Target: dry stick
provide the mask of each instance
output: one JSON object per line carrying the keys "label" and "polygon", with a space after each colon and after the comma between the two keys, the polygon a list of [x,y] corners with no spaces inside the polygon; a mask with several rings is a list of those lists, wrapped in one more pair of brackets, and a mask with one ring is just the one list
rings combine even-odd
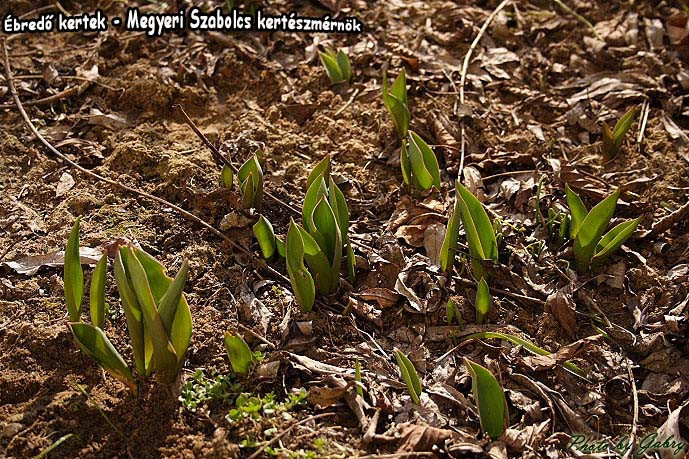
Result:
{"label": "dry stick", "polygon": [[[473,51],[477,46],[489,25],[495,17],[511,0],[503,0],[488,17],[477,34],[465,56],[461,71],[459,92],[460,98],[460,103],[463,107],[465,103],[464,88],[469,64]],[[463,116],[460,122],[461,132],[461,155],[457,178],[460,179],[462,175],[464,165],[465,153],[465,130],[464,119]]]}
{"label": "dry stick", "polygon": [[[630,436],[629,443],[633,445],[635,442],[638,426],[639,407],[638,394],[636,384],[633,372],[629,358],[625,357],[625,361],[632,390],[633,400],[633,419],[632,430]],[[628,459],[632,452],[633,448],[629,448],[624,454],[623,459]]]}
{"label": "dry stick", "polygon": [[[178,109],[184,117],[187,124],[209,149],[214,159],[218,162],[231,168],[236,174],[239,170],[224,156],[220,152],[198,128],[188,115],[180,104],[177,104],[172,107]],[[287,203],[278,198],[266,190],[264,190],[264,194],[271,199],[290,210],[295,214],[300,215],[299,211]]]}
{"label": "dry stick", "polygon": [[337,413],[323,413],[314,415],[300,421],[292,425],[275,437],[268,442],[263,445],[256,451],[247,458],[250,459],[254,459],[260,456],[265,450],[267,448],[278,441],[293,429],[298,426],[305,424],[308,422],[321,418],[335,416]]}
{"label": "dry stick", "polygon": [[[82,92],[85,91],[92,82],[88,81],[84,83],[67,89],[59,93],[40,99],[32,101],[27,102],[23,105],[28,106],[37,106],[49,104]],[[16,104],[12,103],[7,104],[1,104],[0,109],[11,109],[16,107]]]}
{"label": "dry stick", "polygon": [[234,248],[248,255],[259,266],[289,285],[288,279],[261,260],[254,257],[253,253],[243,247],[208,223],[191,213],[163,199],[153,195],[108,178],[102,176],[82,167],[65,156],[43,137],[32,122],[26,112],[22,103],[19,98],[12,75],[6,41],[2,39],[3,60],[9,88],[15,102],[16,106],[27,125],[32,132],[50,152],[74,168],[87,175],[98,180],[171,208],[185,218],[201,225],[228,243]]}

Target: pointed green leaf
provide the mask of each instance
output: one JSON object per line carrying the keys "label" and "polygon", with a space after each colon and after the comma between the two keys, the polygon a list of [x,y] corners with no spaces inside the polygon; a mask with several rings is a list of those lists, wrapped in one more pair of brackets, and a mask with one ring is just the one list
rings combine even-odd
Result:
{"label": "pointed green leaf", "polygon": [[613,193],[598,204],[588,213],[577,232],[574,247],[574,251],[577,267],[580,272],[588,271],[593,256],[594,256],[596,248],[614,213],[619,195],[619,190]]}
{"label": "pointed green leaf", "polygon": [[339,50],[337,54],[337,63],[342,75],[343,81],[346,82],[350,81],[351,77],[351,67],[349,59],[347,55],[343,50]]}
{"label": "pointed green leaf", "polygon": [[263,190],[263,173],[256,154],[252,154],[240,168],[237,173],[237,177],[240,183],[240,187],[242,191],[243,201],[244,208],[255,208],[260,211],[262,206]]}
{"label": "pointed green leaf", "polygon": [[330,262],[331,266],[337,266],[336,260],[339,258],[341,262],[341,253],[342,247],[340,230],[331,207],[323,196],[317,204],[312,215],[313,221],[313,225],[317,233],[323,236],[323,244],[318,243],[321,248],[326,254]]}
{"label": "pointed green leaf", "polygon": [[182,266],[173,280],[169,285],[167,290],[158,303],[158,310],[166,332],[170,337],[172,334],[172,325],[179,305],[182,297],[188,274],[188,262],[184,259]]}
{"label": "pointed green leaf", "polygon": [[304,245],[300,230],[295,222],[291,219],[289,227],[285,247],[287,271],[297,300],[303,312],[310,312],[315,301],[315,286],[313,278],[304,265]]}
{"label": "pointed green leaf", "polygon": [[313,218],[312,217],[316,205],[321,198],[328,195],[326,183],[323,176],[317,176],[313,181],[307,190],[302,209],[302,219],[306,228],[311,233],[314,229],[312,225]]}
{"label": "pointed green leaf", "polygon": [[[501,339],[510,342],[515,345],[519,346],[536,355],[546,356],[552,353],[537,346],[531,342],[510,334],[495,332],[482,332],[463,336],[460,341],[464,341],[472,339]],[[569,362],[564,362],[562,366],[574,373],[585,378],[586,374],[583,370],[573,363]]]}
{"label": "pointed green leaf", "polygon": [[400,155],[400,161],[402,174],[404,183],[408,186],[413,186],[412,177],[412,173],[407,144],[407,140],[402,140],[401,150]]}
{"label": "pointed green leaf", "polygon": [[471,256],[478,260],[488,260],[497,261],[498,257],[497,243],[494,231],[493,226],[481,202],[467,189],[457,181],[456,184],[456,196],[459,201],[461,219],[466,233]]}
{"label": "pointed green leaf", "polygon": [[221,172],[221,178],[224,185],[227,189],[232,189],[233,185],[233,175],[234,177],[233,171],[228,165],[224,165]]}
{"label": "pointed green leaf", "polygon": [[491,307],[491,297],[489,291],[488,285],[484,278],[481,278],[477,290],[477,294],[475,303],[477,318],[477,323],[482,324]]}
{"label": "pointed green leaf", "polygon": [[81,304],[83,297],[84,282],[79,251],[79,241],[80,217],[76,219],[71,231],[65,252],[64,261],[64,279],[65,301],[67,306],[69,317],[71,322],[81,322]]}
{"label": "pointed green leaf", "polygon": [[321,295],[327,295],[337,291],[339,280],[339,271],[334,270],[327,256],[313,236],[305,229],[297,225],[303,244],[304,253],[303,257],[313,275],[313,281],[318,290]]}
{"label": "pointed green leaf", "polygon": [[330,168],[331,170],[330,156],[325,156],[320,162],[316,164],[309,175],[307,179],[306,190],[310,189],[313,182],[321,176],[327,180],[330,178]]}
{"label": "pointed green leaf", "polygon": [[[362,383],[361,366],[359,361],[358,358],[355,362],[355,381],[360,384]],[[363,397],[363,390],[361,386],[357,384],[356,388],[356,392],[359,397]]]}
{"label": "pointed green leaf", "polygon": [[613,129],[614,147],[615,154],[620,148],[625,136],[627,132],[631,127],[634,122],[638,110],[638,106],[634,106],[627,111],[618,121]]}
{"label": "pointed green leaf", "polygon": [[241,186],[242,190],[242,206],[245,210],[254,207],[255,197],[254,175],[249,175],[244,182],[243,181]]}
{"label": "pointed green leaf", "polygon": [[121,255],[121,251],[117,250],[115,257],[114,269],[115,277],[125,316],[129,333],[134,357],[137,370],[141,376],[146,376],[149,374],[148,369],[148,363],[152,355],[152,346],[149,352],[146,351],[146,346],[144,337],[143,318],[142,312],[128,279]]}
{"label": "pointed green leaf", "polygon": [[503,432],[507,414],[506,403],[503,390],[491,372],[482,366],[464,357],[465,364],[471,375],[472,379],[472,389],[475,401],[478,407],[480,422],[483,431],[494,440],[498,439]]}
{"label": "pointed green leaf", "polygon": [[345,80],[336,58],[332,54],[324,53],[319,51],[319,56],[322,63],[331,82],[331,83],[336,84],[344,82]]}
{"label": "pointed green leaf", "polygon": [[588,212],[587,208],[579,196],[566,184],[566,197],[570,211],[571,216],[570,233],[570,239],[574,240],[578,231]]}
{"label": "pointed green leaf", "polygon": [[602,237],[598,245],[597,251],[592,260],[594,264],[602,262],[623,244],[633,233],[636,229],[642,218],[641,216],[636,219],[624,222],[617,225]]}
{"label": "pointed green leaf", "polygon": [[420,396],[422,392],[422,386],[416,370],[412,363],[404,353],[398,349],[394,349],[395,356],[400,372],[402,378],[408,386],[408,389],[413,402],[420,405]]}
{"label": "pointed green leaf", "polygon": [[436,156],[424,140],[413,131],[409,131],[409,140],[408,153],[412,173],[423,191],[429,189],[433,186],[440,189],[440,175],[439,168]]}
{"label": "pointed green leaf", "polygon": [[252,363],[253,357],[251,350],[248,345],[242,337],[238,335],[233,335],[229,332],[225,334],[225,343],[227,352],[233,371],[238,374],[245,375],[248,373]]}
{"label": "pointed green leaf", "polygon": [[461,199],[457,198],[455,202],[453,213],[449,218],[442,247],[441,248],[440,261],[442,271],[448,271],[453,265],[457,248],[458,242],[461,219]]}
{"label": "pointed green leaf", "polygon": [[330,178],[329,185],[329,193],[328,200],[337,220],[343,241],[347,241],[347,235],[349,224],[349,210],[344,195],[332,178]]}
{"label": "pointed green leaf", "polygon": [[392,88],[388,92],[388,85],[386,73],[383,74],[383,101],[392,118],[397,131],[400,138],[403,139],[407,137],[410,118],[410,114],[407,105],[406,78],[404,69],[393,84]]}
{"label": "pointed green leaf", "polygon": [[154,369],[161,382],[169,384],[173,382],[177,374],[178,358],[168,336],[157,308],[145,270],[131,247],[123,247],[121,251],[123,261],[131,282],[132,287],[143,313],[145,334],[149,335],[153,345],[153,357]]}
{"label": "pointed green leaf", "polygon": [[76,340],[84,352],[92,358],[103,368],[129,387],[136,393],[137,389],[135,381],[131,371],[121,356],[114,347],[110,341],[100,328],[81,322],[76,323],[70,323],[70,327]]}
{"label": "pointed green leaf", "polygon": [[253,228],[254,235],[255,235],[264,258],[268,259],[272,258],[276,251],[276,239],[272,225],[262,214]]}
{"label": "pointed green leaf", "polygon": [[107,254],[103,254],[101,258],[97,264],[92,276],[89,299],[90,301],[90,306],[91,320],[94,326],[99,328],[103,328],[105,317],[105,289],[107,265]]}
{"label": "pointed green leaf", "polygon": [[285,258],[286,255],[285,244],[280,238],[276,236],[275,240],[277,251],[280,256],[280,257]]}

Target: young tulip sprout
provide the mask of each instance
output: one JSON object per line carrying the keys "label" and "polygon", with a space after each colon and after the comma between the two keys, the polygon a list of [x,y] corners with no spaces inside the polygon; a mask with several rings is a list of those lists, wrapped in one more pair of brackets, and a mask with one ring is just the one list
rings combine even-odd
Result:
{"label": "young tulip sprout", "polygon": [[482,430],[490,437],[494,440],[498,439],[503,432],[508,415],[506,402],[503,389],[490,371],[484,367],[464,357],[465,364],[472,378],[472,390],[475,402],[478,409],[480,422]]}
{"label": "young tulip sprout", "polygon": [[411,189],[425,191],[433,187],[440,188],[440,174],[438,162],[436,156],[428,145],[419,135],[412,131],[409,131],[409,139],[402,141],[401,154],[400,160],[403,178],[406,185]]}
{"label": "young tulip sprout", "polygon": [[607,160],[614,158],[620,150],[622,143],[627,132],[631,127],[634,121],[638,111],[638,107],[635,106],[628,110],[618,121],[615,125],[612,132],[605,121],[602,124],[602,143],[601,150],[603,157]]}
{"label": "young tulip sprout", "polygon": [[386,73],[383,74],[383,101],[392,118],[396,129],[400,139],[406,139],[410,121],[410,113],[408,109],[407,102],[406,74],[404,68],[397,78],[396,78],[391,87],[388,87],[388,82]]}
{"label": "young tulip sprout", "polygon": [[302,211],[303,226],[291,221],[289,227],[285,248],[287,270],[299,304],[304,311],[310,311],[315,300],[316,288],[320,295],[330,295],[338,289],[342,261],[346,252],[346,264],[350,281],[354,279],[354,252],[348,237],[349,217],[348,208],[343,194],[330,175],[330,163],[327,157],[314,168],[307,181],[307,188]]}
{"label": "young tulip sprout", "polygon": [[256,154],[252,154],[238,170],[237,175],[239,182],[242,195],[242,206],[247,209],[254,208],[260,211],[262,206],[264,183],[263,172],[260,163]]}
{"label": "young tulip sprout", "polygon": [[394,349],[395,357],[400,371],[400,375],[407,385],[409,393],[414,403],[420,404],[420,398],[422,391],[422,386],[417,372],[414,366],[408,357],[403,352],[398,349]]}
{"label": "young tulip sprout", "polygon": [[603,235],[614,213],[620,192],[616,191],[599,203],[589,212],[580,197],[566,185],[566,195],[571,214],[570,231],[570,239],[574,239],[574,252],[577,270],[581,273],[588,271],[605,260],[631,236],[641,221],[641,217],[623,222],[619,224]]}
{"label": "young tulip sprout", "polygon": [[[165,384],[171,384],[176,380],[185,358],[192,332],[191,314],[183,293],[188,271],[186,260],[174,280],[167,276],[164,266],[141,249],[123,245],[117,249],[115,257],[115,277],[127,323],[136,370],[142,378],[149,378],[154,372],[158,381]],[[79,219],[77,219],[68,241],[65,259],[65,297],[70,319],[69,326],[79,346],[103,368],[136,392],[137,388],[136,381],[130,368],[105,334],[103,330],[105,315],[105,287],[107,264],[107,255],[103,255],[94,272],[90,292],[90,305],[92,324],[84,323],[79,315],[83,292],[83,277],[79,256]]]}
{"label": "young tulip sprout", "polygon": [[245,375],[248,373],[251,366],[254,362],[254,357],[252,352],[245,340],[241,336],[228,333],[225,334],[225,341],[226,349],[233,371],[238,374]]}
{"label": "young tulip sprout", "polygon": [[324,52],[319,51],[318,53],[321,61],[332,84],[337,84],[349,82],[351,78],[351,67],[349,59],[347,55],[344,51],[340,50],[337,52],[330,48],[326,48]]}
{"label": "young tulip sprout", "polygon": [[272,224],[261,214],[256,224],[253,227],[253,232],[256,237],[263,256],[266,259],[272,259],[276,254],[284,258],[285,256],[285,243],[275,235]]}
{"label": "young tulip sprout", "polygon": [[465,231],[470,253],[472,270],[476,279],[488,278],[487,273],[483,265],[484,261],[498,262],[498,246],[496,238],[496,231],[480,201],[457,180],[456,185],[456,199],[453,213],[449,219],[445,237],[441,250],[441,257],[440,261],[442,270],[449,270],[454,262],[461,222]]}

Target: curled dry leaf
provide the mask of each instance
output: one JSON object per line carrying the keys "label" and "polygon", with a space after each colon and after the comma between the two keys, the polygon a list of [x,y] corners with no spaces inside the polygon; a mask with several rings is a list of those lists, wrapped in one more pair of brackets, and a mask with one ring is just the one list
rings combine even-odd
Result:
{"label": "curled dry leaf", "polygon": [[570,295],[562,291],[558,291],[546,297],[545,310],[553,315],[557,319],[561,326],[568,336],[574,338],[576,331],[576,304]]}
{"label": "curled dry leaf", "polygon": [[603,340],[603,335],[594,335],[582,339],[568,345],[564,346],[554,353],[542,356],[533,356],[525,357],[522,361],[527,367],[534,371],[540,371],[550,369],[571,359],[587,349]]}

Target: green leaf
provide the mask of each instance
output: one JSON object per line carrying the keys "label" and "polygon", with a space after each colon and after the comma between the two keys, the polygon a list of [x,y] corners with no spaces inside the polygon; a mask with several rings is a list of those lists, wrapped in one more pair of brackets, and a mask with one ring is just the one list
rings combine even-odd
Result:
{"label": "green leaf", "polygon": [[76,219],[71,231],[65,251],[64,262],[64,278],[65,301],[67,306],[69,317],[71,322],[81,322],[81,304],[83,297],[84,282],[79,251],[79,243],[80,217]]}
{"label": "green leaf", "polygon": [[398,349],[395,349],[394,352],[401,376],[407,385],[412,401],[417,404],[420,404],[420,396],[422,392],[422,386],[416,370],[412,363],[404,353]]}
{"label": "green leaf", "polygon": [[[362,383],[361,366],[359,361],[358,358],[355,362],[355,381],[360,384]],[[356,388],[356,392],[359,397],[363,397],[363,390],[361,386],[357,384]]]}
{"label": "green leaf", "polygon": [[296,223],[291,218],[285,247],[287,271],[297,300],[303,312],[310,312],[315,301],[315,286],[313,278],[304,265],[304,245],[301,232]]}
{"label": "green leaf", "polygon": [[[173,325],[176,313],[181,301],[188,274],[188,262],[184,259],[182,266],[173,280],[169,285],[167,290],[158,303],[158,310],[166,332],[169,337],[173,336]],[[173,346],[177,354],[184,349],[177,349],[173,341]]]}
{"label": "green leaf", "polygon": [[264,258],[267,259],[271,259],[276,251],[276,239],[272,225],[262,214],[253,228],[254,235],[255,235]]}
{"label": "green leaf", "polygon": [[570,232],[570,239],[575,240],[578,231],[588,212],[587,208],[579,196],[566,184],[566,196],[571,215]]}
{"label": "green leaf", "polygon": [[349,224],[349,213],[347,204],[344,195],[334,181],[330,178],[328,191],[329,191],[328,201],[336,217],[343,241],[347,241],[347,235]]}
{"label": "green leaf", "polygon": [[631,127],[637,115],[638,107],[634,106],[627,111],[618,121],[615,126],[613,130],[614,146],[614,152],[617,153],[621,146],[625,136],[627,132]]}
{"label": "green leaf", "polygon": [[457,248],[461,221],[461,199],[457,198],[454,205],[454,209],[452,214],[449,218],[442,247],[441,246],[440,261],[441,269],[444,271],[448,271],[453,265]]}
{"label": "green leaf", "polygon": [[105,317],[105,289],[107,265],[107,254],[103,254],[96,266],[92,275],[89,299],[90,301],[90,306],[91,320],[94,326],[99,328],[103,328]]}
{"label": "green leaf", "polygon": [[401,168],[403,179],[405,184],[409,187],[413,186],[411,166],[407,146],[407,141],[403,138],[402,142],[400,154],[400,160]]}
{"label": "green leaf", "polygon": [[313,221],[313,225],[316,230],[313,235],[318,242],[316,235],[322,236],[322,244],[319,240],[319,245],[327,256],[332,267],[339,267],[338,259],[341,264],[342,246],[341,235],[339,227],[332,209],[325,198],[323,196],[317,204],[312,215]]}
{"label": "green leaf", "polygon": [[76,340],[84,352],[92,358],[103,368],[129,387],[136,393],[137,389],[135,381],[131,371],[121,356],[114,347],[110,341],[100,328],[81,322],[70,323],[70,327]]}
{"label": "green leaf", "polygon": [[446,304],[446,307],[447,325],[451,325],[453,322],[455,318],[456,311],[456,307],[455,302],[451,299],[449,299]]}
{"label": "green leaf", "polygon": [[588,271],[597,246],[614,213],[619,195],[619,189],[598,204],[590,211],[582,222],[575,239],[574,252],[577,268],[581,272]]}
{"label": "green leaf", "polygon": [[332,84],[337,84],[346,81],[343,75],[342,71],[339,66],[337,58],[332,54],[334,54],[331,49],[330,52],[318,52],[321,61]]}
{"label": "green leaf", "polygon": [[408,151],[411,170],[414,177],[422,190],[427,190],[434,186],[440,189],[440,176],[438,163],[435,155],[430,148],[422,138],[412,131],[408,131],[410,135]]}
{"label": "green leaf", "polygon": [[225,334],[225,343],[227,352],[233,371],[238,374],[245,375],[248,373],[253,361],[253,356],[251,350],[248,345],[242,337],[238,335],[233,335],[229,332]]}
{"label": "green leaf", "polygon": [[498,382],[489,370],[478,364],[464,358],[465,364],[471,375],[472,379],[472,389],[475,401],[478,408],[482,430],[494,440],[498,439],[504,430],[505,421],[507,417],[506,403],[503,390]]}
{"label": "green leaf", "polygon": [[228,165],[224,165],[221,171],[221,178],[224,185],[227,189],[232,189],[233,185],[233,179],[234,175],[233,171]]}
{"label": "green leaf", "polygon": [[[190,309],[188,304],[184,295],[182,294],[179,300],[172,324],[172,328],[168,336],[177,356],[178,364],[178,370],[180,370],[191,338],[192,330],[192,322]],[[140,249],[134,249],[134,253],[144,269],[155,301],[159,309],[161,301],[173,282],[172,278],[168,276],[164,267],[161,263],[149,254]]]}
{"label": "green leaf", "polygon": [[339,50],[337,54],[337,62],[343,78],[343,81],[346,82],[350,81],[352,73],[351,71],[351,67],[349,59],[347,55],[343,50]]}
{"label": "green leaf", "polygon": [[131,247],[123,247],[121,251],[123,261],[131,282],[132,287],[143,313],[145,334],[150,337],[153,348],[153,367],[161,382],[168,384],[173,382],[177,374],[177,368],[178,358],[166,332],[165,328],[157,308],[145,270]]}
{"label": "green leaf", "polygon": [[328,257],[314,237],[305,229],[297,225],[303,243],[304,253],[304,258],[313,276],[314,283],[320,294],[325,295],[331,294],[337,290],[339,282],[339,270],[334,270]]}
{"label": "green leaf", "polygon": [[302,210],[302,219],[307,230],[311,233],[314,229],[312,222],[313,220],[312,215],[319,200],[323,197],[328,195],[328,191],[325,180],[322,176],[318,176],[313,181],[307,190],[304,200]]}
{"label": "green leaf", "polygon": [[330,176],[331,165],[330,160],[330,156],[326,156],[313,168],[307,179],[306,190],[310,189],[313,182],[317,179],[322,176],[324,179],[328,179]]}
{"label": "green leaf", "polygon": [[129,282],[123,262],[120,249],[116,251],[114,266],[115,277],[125,316],[130,337],[136,368],[140,375],[145,376],[149,375],[148,364],[152,355],[152,345],[147,353],[144,335],[143,316],[141,308]]}
{"label": "green leaf", "polygon": [[280,257],[284,258],[286,257],[286,253],[285,244],[280,238],[276,236],[275,240],[277,251],[280,256]]}
{"label": "green leaf", "polygon": [[641,216],[636,219],[624,222],[617,225],[602,237],[598,245],[597,251],[592,260],[592,264],[596,264],[602,262],[623,244],[633,233],[636,229],[642,218]]}
{"label": "green leaf", "polygon": [[237,173],[237,177],[240,183],[240,187],[242,191],[244,208],[255,208],[260,211],[262,206],[263,190],[263,173],[256,154],[252,154],[240,168]]}
{"label": "green leaf", "polygon": [[462,223],[464,227],[471,257],[473,270],[476,278],[487,277],[487,274],[481,264],[483,260],[490,260],[497,263],[498,256],[497,243],[494,230],[489,218],[483,206],[477,198],[462,185],[457,180],[456,185],[456,196],[459,206]]}
{"label": "green leaf", "polygon": [[[510,342],[515,345],[519,346],[536,355],[546,356],[551,354],[550,352],[537,346],[531,342],[510,334],[495,332],[483,332],[463,336],[460,341],[463,341],[473,339],[501,339]],[[582,377],[586,377],[586,373],[576,365],[570,362],[566,362],[561,365],[573,373],[574,373]]]}
{"label": "green leaf", "polygon": [[484,278],[481,279],[478,285],[477,292],[476,300],[475,302],[477,323],[482,324],[491,307],[491,297],[489,291],[488,285]]}
{"label": "green leaf", "polygon": [[406,74],[403,68],[403,70],[394,82],[389,92],[387,77],[385,73],[383,75],[383,101],[392,118],[400,139],[406,138],[408,130],[410,118],[410,114],[407,105]]}

